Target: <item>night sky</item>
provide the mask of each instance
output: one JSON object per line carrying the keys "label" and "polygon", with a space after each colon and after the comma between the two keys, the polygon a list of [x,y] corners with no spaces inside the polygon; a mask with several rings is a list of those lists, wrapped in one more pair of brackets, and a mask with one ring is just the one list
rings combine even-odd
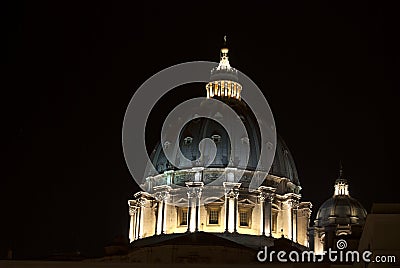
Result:
{"label": "night sky", "polygon": [[[224,34],[228,36],[231,65],[248,75],[263,91],[273,111],[278,132],[288,144],[297,165],[304,200],[313,202],[313,216],[321,203],[333,194],[333,186],[341,160],[350,184],[350,193],[369,210],[373,202],[399,202],[396,180],[393,142],[397,136],[392,132],[399,120],[394,108],[399,99],[397,23],[391,6],[378,6],[361,2],[346,1],[340,4],[335,1],[307,2],[259,1],[240,5],[226,1],[220,6],[213,1],[185,2],[173,5],[168,0],[161,4],[155,2],[122,4],[111,2],[75,3],[70,1],[24,2],[9,1],[1,9],[2,45],[2,104],[2,173],[0,181],[0,257],[4,257],[7,248],[13,248],[17,258],[41,258],[58,251],[80,250],[85,256],[96,256],[102,253],[102,248],[120,234],[127,237],[129,223],[127,201],[138,190],[126,166],[122,152],[121,133],[125,110],[136,89],[153,74],[174,64],[198,60],[218,61]],[[177,91],[165,97],[151,117],[151,125],[147,128],[148,146],[150,151],[158,139],[163,117],[177,104],[189,98],[207,94],[203,85],[193,85],[193,91]]]}

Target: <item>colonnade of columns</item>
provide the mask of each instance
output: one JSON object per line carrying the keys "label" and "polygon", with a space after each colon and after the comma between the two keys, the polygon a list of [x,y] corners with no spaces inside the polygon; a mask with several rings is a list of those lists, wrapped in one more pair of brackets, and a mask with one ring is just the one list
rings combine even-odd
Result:
{"label": "colonnade of columns", "polygon": [[[271,237],[275,231],[279,234],[279,230],[273,230],[273,210],[272,206],[274,198],[278,199],[277,203],[281,204],[279,221],[284,220],[279,225],[275,223],[279,227],[282,235],[295,242],[298,242],[298,224],[299,196],[295,194],[288,194],[284,196],[275,195],[276,188],[264,186],[260,186],[258,189],[259,206],[260,234]],[[155,194],[151,195],[147,193],[141,192],[134,196],[137,198],[129,201],[130,226],[129,239],[132,241],[143,238],[144,209],[148,200],[153,200],[155,216],[154,234],[158,235],[167,233],[167,209],[168,209],[167,202],[170,197],[171,186],[166,185],[154,187]],[[238,205],[239,189],[242,183],[228,182],[223,183],[225,198],[225,216],[220,218],[224,219],[224,231],[227,233],[237,233],[239,212]],[[187,209],[187,228],[186,232],[198,232],[200,223],[200,215],[201,199],[204,183],[196,181],[194,182],[186,182],[188,200]]]}
{"label": "colonnade of columns", "polygon": [[129,201],[130,226],[129,238],[131,242],[138,239],[142,238],[143,230],[143,226],[142,226],[144,214],[144,209],[146,202],[144,198],[137,198],[139,199]]}

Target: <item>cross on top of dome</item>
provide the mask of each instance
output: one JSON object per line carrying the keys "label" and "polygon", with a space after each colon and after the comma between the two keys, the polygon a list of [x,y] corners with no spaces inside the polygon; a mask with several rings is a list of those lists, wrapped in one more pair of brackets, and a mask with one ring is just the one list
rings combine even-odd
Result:
{"label": "cross on top of dome", "polygon": [[217,70],[219,70],[223,69],[227,70],[231,69],[231,67],[229,63],[229,59],[228,54],[229,50],[226,45],[226,34],[224,37],[224,46],[221,50],[220,55],[220,62],[217,68]]}

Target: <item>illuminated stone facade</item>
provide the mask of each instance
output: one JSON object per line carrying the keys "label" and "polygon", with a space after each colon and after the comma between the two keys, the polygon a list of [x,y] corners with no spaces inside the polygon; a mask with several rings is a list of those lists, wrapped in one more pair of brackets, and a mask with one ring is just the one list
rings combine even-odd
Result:
{"label": "illuminated stone facade", "polygon": [[[131,221],[129,237],[131,241],[155,235],[180,233],[201,231],[215,233],[233,233],[270,236],[277,238],[283,236],[305,246],[308,245],[307,229],[309,225],[311,210],[311,202],[300,202],[299,187],[294,184],[287,179],[268,174],[266,178],[270,186],[260,186],[257,191],[251,192],[247,191],[245,178],[238,183],[226,181],[218,188],[223,194],[223,198],[210,196],[204,197],[207,193],[207,189],[203,189],[204,185],[203,178],[204,174],[211,173],[216,174],[224,171],[210,168],[200,169],[196,168],[192,170],[176,171],[148,178],[147,186],[152,185],[153,189],[146,192],[139,192],[134,195],[135,199],[129,201]],[[184,191],[181,189],[175,190],[168,185],[168,176],[172,182],[175,175],[185,176],[186,180],[188,198],[179,200],[183,204],[176,206],[171,204],[176,191]],[[206,198],[203,205],[197,205],[202,198]],[[199,178],[196,182],[196,175],[200,173]],[[233,170],[227,174],[236,174]],[[213,193],[218,192],[213,189]]]}

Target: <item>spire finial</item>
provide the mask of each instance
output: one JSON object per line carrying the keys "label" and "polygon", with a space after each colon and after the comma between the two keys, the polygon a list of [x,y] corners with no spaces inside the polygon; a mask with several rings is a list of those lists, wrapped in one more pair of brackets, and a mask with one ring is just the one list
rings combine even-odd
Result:
{"label": "spire finial", "polygon": [[226,68],[230,68],[228,57],[228,54],[229,50],[226,45],[227,40],[227,36],[225,34],[224,36],[224,45],[221,49],[220,60],[220,66],[222,65],[226,67]]}
{"label": "spire finial", "polygon": [[341,159],[339,162],[339,177],[336,179],[334,189],[335,187],[334,196],[341,195],[349,195],[348,185],[347,181],[343,176],[343,167]]}

